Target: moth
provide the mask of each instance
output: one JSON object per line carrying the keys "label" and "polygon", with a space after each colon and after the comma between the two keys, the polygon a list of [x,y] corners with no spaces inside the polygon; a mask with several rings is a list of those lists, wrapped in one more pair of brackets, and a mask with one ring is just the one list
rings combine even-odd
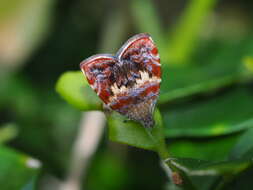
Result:
{"label": "moth", "polygon": [[118,112],[131,120],[137,121],[147,128],[151,128],[154,124],[153,113],[159,95],[161,79],[161,68],[158,50],[150,35],[145,33],[141,33],[130,38],[119,50],[116,55],[106,54],[99,54],[91,56],[80,63],[80,67],[92,89],[93,89],[104,103],[106,107]]}

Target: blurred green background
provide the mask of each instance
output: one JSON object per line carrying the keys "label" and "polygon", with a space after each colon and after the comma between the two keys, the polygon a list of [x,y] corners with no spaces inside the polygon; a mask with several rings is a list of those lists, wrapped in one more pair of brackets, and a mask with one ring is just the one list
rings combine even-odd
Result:
{"label": "blurred green background", "polygon": [[[70,170],[74,143],[79,133],[80,120],[83,114],[77,108],[85,111],[97,109],[96,99],[94,104],[88,105],[86,94],[76,103],[65,97],[66,103],[55,90],[55,85],[61,74],[67,71],[78,71],[80,61],[96,53],[114,53],[132,35],[143,32],[149,33],[157,44],[159,50],[163,72],[163,81],[158,105],[162,115],[165,128],[165,134],[169,152],[174,156],[216,161],[222,161],[238,158],[253,158],[253,90],[252,86],[253,68],[253,2],[249,0],[133,0],[126,1],[108,0],[88,1],[84,0],[0,0],[0,7],[0,186],[1,190],[63,189],[61,185],[65,182]],[[105,130],[97,149],[81,181],[80,189],[100,190],[133,189],[176,189],[168,184],[166,174],[161,168],[159,159],[155,153],[110,141],[108,135],[113,141],[125,142],[124,138],[118,139]],[[249,168],[246,172],[238,174],[238,178],[229,182],[227,189],[249,189],[253,170]],[[70,87],[77,85],[70,74],[67,79]],[[77,104],[76,108],[69,104]],[[206,189],[212,189],[211,185]]]}

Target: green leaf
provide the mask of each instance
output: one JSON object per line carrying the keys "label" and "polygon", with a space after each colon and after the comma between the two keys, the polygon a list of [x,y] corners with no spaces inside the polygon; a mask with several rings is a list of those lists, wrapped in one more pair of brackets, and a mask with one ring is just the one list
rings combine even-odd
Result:
{"label": "green leaf", "polygon": [[172,34],[171,40],[168,53],[169,53],[170,57],[169,58],[172,63],[188,63],[186,62],[189,57],[194,49],[198,36],[199,33],[204,20],[209,13],[210,13],[216,2],[216,0],[204,0],[206,1],[198,0],[192,0],[194,1],[189,1],[185,11],[184,12],[178,24],[175,28],[175,30]]}
{"label": "green leaf", "polygon": [[228,158],[229,153],[233,147],[237,142],[237,141],[241,136],[241,134],[234,134],[232,135],[219,137],[209,138],[204,138],[198,139],[194,138],[190,139],[189,138],[185,139],[176,139],[170,140],[173,142],[168,142],[169,146],[168,150],[173,157],[181,157],[199,159],[203,160],[218,161],[227,160]]}
{"label": "green leaf", "polygon": [[[121,143],[126,144],[140,148],[151,150],[155,150],[156,149],[156,145],[143,126],[135,122],[131,121],[123,122],[126,118],[115,112],[108,117],[109,132],[109,136],[110,140]],[[164,132],[163,131],[162,119],[159,111],[157,109],[154,114],[154,118],[156,123],[152,130],[152,134],[154,138],[158,141],[162,141]]]}
{"label": "green leaf", "polygon": [[22,118],[31,119],[40,109],[40,103],[38,99],[38,95],[37,90],[31,83],[28,79],[23,76],[19,75],[9,75],[3,78],[3,82],[0,86],[0,95],[1,93],[0,102],[0,107],[5,107],[8,109],[10,109]]}
{"label": "green leaf", "polygon": [[[146,32],[150,34],[155,41],[159,48],[160,47],[163,45],[164,41],[162,37],[163,37],[162,25],[161,24],[154,5],[153,1],[149,0],[132,0],[131,3],[131,7],[133,19],[137,28],[138,28],[140,32]],[[148,20],[148,22],[145,22],[145,20]]]}
{"label": "green leaf", "polygon": [[1,125],[0,132],[0,144],[3,143],[7,142],[11,140],[16,137],[18,132],[17,127],[16,125],[12,123],[7,123],[9,124],[6,124],[2,126]]}
{"label": "green leaf", "polygon": [[35,175],[36,177],[38,173],[40,168],[40,163],[39,161],[15,151],[3,146],[0,146],[0,178],[1,190],[19,190],[24,187],[31,181]]}
{"label": "green leaf", "polygon": [[243,88],[239,88],[230,92],[223,93],[222,95],[216,96],[205,101],[201,101],[194,103],[190,103],[183,105],[177,107],[173,109],[166,109],[162,110],[162,114],[166,128],[165,132],[167,137],[192,136],[196,137],[211,136],[215,136],[227,134],[239,131],[253,126],[253,108],[252,94],[247,90]]}
{"label": "green leaf", "polygon": [[253,148],[250,148],[242,157],[246,159],[252,159],[253,157]]}
{"label": "green leaf", "polygon": [[214,188],[214,183],[217,181],[218,177],[223,177],[227,179],[232,178],[241,173],[252,166],[253,163],[252,160],[238,160],[218,162],[213,162],[195,159],[183,158],[169,158],[166,162],[169,166],[173,168],[174,172],[178,173],[182,180],[183,181],[182,186],[185,187],[185,184],[189,184],[193,187],[190,189],[198,189],[200,190]]}
{"label": "green leaf", "polygon": [[243,61],[244,61],[244,65],[247,69],[249,72],[253,73],[253,57],[252,56],[249,56],[245,57]]}
{"label": "green leaf", "polygon": [[[161,91],[158,103],[160,105],[172,102],[176,100],[179,100],[186,97],[192,96],[196,94],[205,93],[217,90],[226,86],[228,86],[237,82],[244,77],[235,71],[229,73],[221,72],[227,68],[222,68],[221,65],[218,72],[218,68],[214,68],[214,65],[207,65],[201,66],[195,65],[197,66],[181,67],[167,67],[169,66],[163,68],[163,74],[164,78],[161,85]],[[170,78],[167,80],[166,78]]]}
{"label": "green leaf", "polygon": [[230,159],[248,158],[253,158],[253,128],[249,128],[251,129],[246,130],[243,134],[239,139],[237,143],[234,147],[230,153]]}
{"label": "green leaf", "polygon": [[232,181],[232,182],[227,185],[226,188],[228,190],[251,190],[253,185],[253,181],[252,178],[253,174],[253,170],[252,168],[244,172],[238,176],[233,180]]}
{"label": "green leaf", "polygon": [[[252,61],[253,51],[253,41],[252,37],[244,37],[244,39],[239,42],[230,43],[217,41],[218,42],[212,42],[210,46],[206,45],[198,49],[197,56],[190,62],[193,64],[189,64],[178,67],[163,63],[167,60],[161,60],[163,73],[162,78],[160,97],[158,103],[161,104],[169,103],[178,99],[191,96],[197,94],[211,92],[229,85],[251,80],[253,77]],[[202,42],[205,44],[209,44],[208,42]]]}
{"label": "green leaf", "polygon": [[87,81],[81,71],[70,71],[72,72],[67,72],[61,75],[61,76],[57,82],[56,86],[56,90],[62,97],[65,100],[70,104],[81,110],[100,110],[101,108],[102,102],[101,102],[96,94],[91,88],[88,84]]}

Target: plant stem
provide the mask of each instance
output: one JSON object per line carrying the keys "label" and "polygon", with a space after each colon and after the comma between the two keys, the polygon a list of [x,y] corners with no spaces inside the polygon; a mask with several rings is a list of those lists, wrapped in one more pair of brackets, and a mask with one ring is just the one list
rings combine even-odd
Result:
{"label": "plant stem", "polygon": [[171,162],[166,162],[166,160],[170,158],[170,156],[166,146],[165,139],[163,133],[161,133],[158,135],[154,135],[153,130],[155,129],[153,128],[145,128],[146,132],[153,142],[155,147],[154,147],[159,156],[161,160],[161,164],[163,169],[167,175],[170,180],[174,182],[173,179],[173,172],[176,171],[174,166],[169,163]]}
{"label": "plant stem", "polygon": [[169,154],[167,150],[164,137],[159,139],[159,140],[155,138],[155,137],[152,132],[153,129],[151,128],[145,128],[146,131],[149,136],[154,143],[155,147],[155,149],[162,160],[168,159],[169,158]]}

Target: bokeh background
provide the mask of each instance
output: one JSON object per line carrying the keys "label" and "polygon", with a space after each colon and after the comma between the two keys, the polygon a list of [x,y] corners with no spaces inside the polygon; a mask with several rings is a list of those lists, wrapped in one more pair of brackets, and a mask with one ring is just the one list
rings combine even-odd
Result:
{"label": "bokeh background", "polygon": [[[55,90],[55,85],[62,72],[79,69],[79,63],[87,57],[97,53],[114,53],[132,35],[143,32],[150,33],[158,47],[162,64],[164,68],[162,93],[160,101],[166,127],[167,143],[171,152],[176,156],[197,158],[209,160],[226,160],[231,153],[232,148],[238,145],[240,137],[253,133],[250,129],[253,125],[253,94],[252,89],[253,57],[253,2],[249,0],[133,0],[126,1],[110,0],[97,0],[93,1],[81,0],[0,0],[0,149],[0,190],[60,189],[68,178],[72,162],[74,144],[80,131],[80,125],[83,113],[64,101]],[[101,190],[133,189],[166,189],[167,178],[165,172],[161,169],[159,159],[155,153],[109,141],[106,129],[87,169],[80,179],[79,189]],[[253,142],[247,141],[248,150],[253,147]]]}

